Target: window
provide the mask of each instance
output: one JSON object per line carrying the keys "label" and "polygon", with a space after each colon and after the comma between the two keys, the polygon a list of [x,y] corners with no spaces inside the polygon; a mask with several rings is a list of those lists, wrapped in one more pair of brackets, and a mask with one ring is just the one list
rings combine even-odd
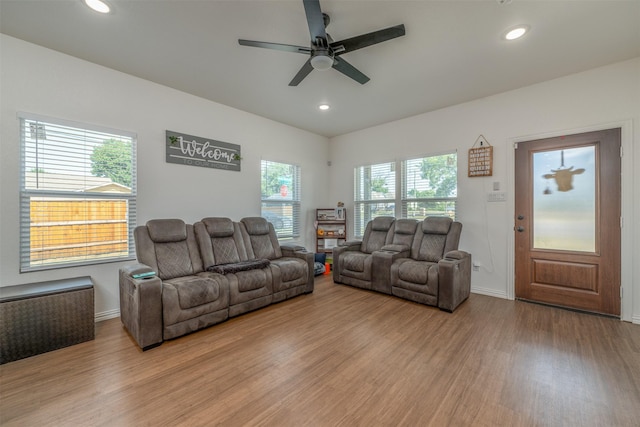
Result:
{"label": "window", "polygon": [[362,236],[367,223],[372,219],[378,216],[395,216],[396,190],[396,166],[394,162],[358,167],[355,170],[355,177],[354,232],[356,236]]}
{"label": "window", "polygon": [[135,254],[133,231],[136,221],[136,181],[135,134],[114,131],[21,114],[20,118],[21,136],[20,243],[20,272],[76,265],[84,265],[132,258]]}
{"label": "window", "polygon": [[261,160],[261,215],[272,223],[279,239],[284,239],[298,237],[300,228],[300,166]]}
{"label": "window", "polygon": [[428,216],[448,216],[455,218],[457,198],[457,153],[451,153],[442,155],[406,160],[402,162],[402,184],[401,217],[421,220]]}
{"label": "window", "polygon": [[354,233],[356,237],[362,237],[367,223],[377,216],[392,216],[422,220],[427,216],[448,216],[455,218],[457,195],[457,153],[446,154],[358,167],[355,168],[355,200]]}

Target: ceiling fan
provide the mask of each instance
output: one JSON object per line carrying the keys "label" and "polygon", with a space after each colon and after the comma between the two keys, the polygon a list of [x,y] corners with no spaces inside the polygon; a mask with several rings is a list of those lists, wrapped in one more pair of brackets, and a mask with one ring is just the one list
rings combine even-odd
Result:
{"label": "ceiling fan", "polygon": [[309,58],[291,81],[288,86],[297,86],[313,69],[322,70],[333,68],[363,85],[370,80],[369,78],[345,60],[339,56],[343,54],[405,35],[405,29],[403,24],[335,42],[326,32],[326,28],[329,24],[330,20],[329,16],[321,11],[319,0],[303,0],[304,7],[311,38],[310,47],[239,39],[239,45],[272,49],[309,55]]}

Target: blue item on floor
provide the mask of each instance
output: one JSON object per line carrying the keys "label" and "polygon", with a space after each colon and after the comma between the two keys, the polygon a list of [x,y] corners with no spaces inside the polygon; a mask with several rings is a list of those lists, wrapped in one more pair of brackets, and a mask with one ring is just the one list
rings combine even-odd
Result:
{"label": "blue item on floor", "polygon": [[322,275],[326,271],[325,267],[326,257],[326,253],[315,253],[314,268],[314,274],[315,276]]}

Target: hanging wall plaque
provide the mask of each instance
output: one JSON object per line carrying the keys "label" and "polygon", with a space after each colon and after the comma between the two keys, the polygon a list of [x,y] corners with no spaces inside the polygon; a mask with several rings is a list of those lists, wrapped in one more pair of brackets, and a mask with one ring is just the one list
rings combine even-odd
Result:
{"label": "hanging wall plaque", "polygon": [[493,158],[493,148],[484,137],[485,136],[480,135],[470,150],[469,148],[468,159],[468,177],[473,177],[492,176]]}
{"label": "hanging wall plaque", "polygon": [[194,166],[222,169],[234,171],[240,171],[241,151],[239,145],[224,142],[180,133],[166,130],[166,162]]}

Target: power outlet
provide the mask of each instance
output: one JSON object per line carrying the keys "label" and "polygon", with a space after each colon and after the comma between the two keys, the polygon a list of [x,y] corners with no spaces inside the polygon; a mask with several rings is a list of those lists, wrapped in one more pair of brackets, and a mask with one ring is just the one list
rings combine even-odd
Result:
{"label": "power outlet", "polygon": [[477,272],[480,271],[480,266],[482,265],[478,262],[473,262],[472,267],[474,272],[475,271]]}

